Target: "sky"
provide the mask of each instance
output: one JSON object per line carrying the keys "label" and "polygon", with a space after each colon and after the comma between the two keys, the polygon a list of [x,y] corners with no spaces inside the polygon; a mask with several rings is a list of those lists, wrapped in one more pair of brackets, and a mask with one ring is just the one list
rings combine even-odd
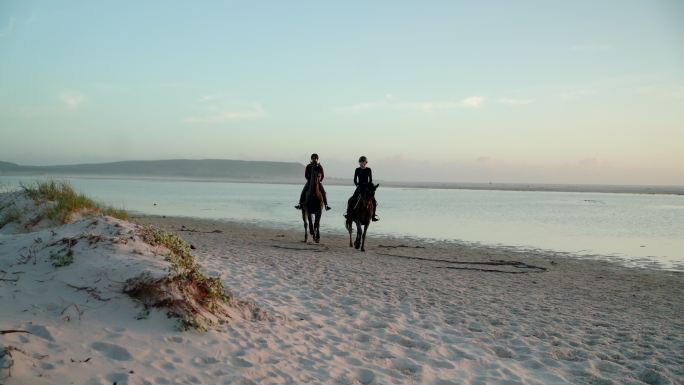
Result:
{"label": "sky", "polygon": [[171,158],[267,160],[307,163],[311,152],[319,153],[327,175],[352,178],[359,155],[367,155],[376,180],[406,181],[562,183],[684,185],[684,1],[632,0],[578,1],[242,1],[0,1],[0,161],[39,165]]}

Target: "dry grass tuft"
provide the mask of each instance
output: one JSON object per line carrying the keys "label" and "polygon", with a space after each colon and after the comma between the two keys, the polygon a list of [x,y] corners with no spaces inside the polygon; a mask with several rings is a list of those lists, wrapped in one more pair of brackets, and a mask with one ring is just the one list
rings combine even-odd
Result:
{"label": "dry grass tuft", "polygon": [[48,210],[47,215],[49,219],[55,220],[64,223],[68,222],[72,214],[78,211],[83,211],[95,214],[107,215],[124,220],[128,220],[129,216],[125,210],[117,209],[99,204],[83,194],[78,193],[66,182],[46,181],[48,182],[36,182],[32,184],[21,186],[26,194],[37,203],[54,202],[54,206]]}
{"label": "dry grass tuft", "polygon": [[176,235],[149,226],[145,226],[140,232],[142,239],[153,246],[165,246],[169,251],[165,259],[171,263],[171,274],[162,278],[154,278],[147,274],[128,280],[124,292],[142,302],[146,308],[152,307],[165,308],[170,316],[178,317],[178,329],[183,330],[193,329],[199,331],[206,331],[206,324],[212,325],[224,323],[234,315],[237,309],[248,318],[268,318],[262,311],[250,304],[234,301],[227,292],[219,277],[210,278],[201,273],[189,246],[186,242]]}

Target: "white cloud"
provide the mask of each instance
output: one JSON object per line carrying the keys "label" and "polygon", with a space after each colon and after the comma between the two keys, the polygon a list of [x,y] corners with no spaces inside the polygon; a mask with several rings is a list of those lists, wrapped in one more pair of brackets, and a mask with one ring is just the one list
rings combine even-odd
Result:
{"label": "white cloud", "polygon": [[361,103],[353,105],[334,108],[337,113],[354,113],[381,109],[404,110],[414,110],[426,112],[437,110],[443,110],[469,108],[476,108],[481,107],[485,100],[483,96],[473,96],[460,100],[435,100],[408,102],[403,102],[398,100],[392,95],[388,94],[384,100],[378,101]]}
{"label": "white cloud", "polygon": [[68,109],[75,109],[79,108],[85,99],[84,95],[77,91],[65,91],[59,94],[59,99],[65,104]]}
{"label": "white cloud", "polygon": [[534,99],[523,99],[506,97],[502,97],[497,100],[498,103],[514,106],[528,105],[534,102]]}
{"label": "white cloud", "polygon": [[215,95],[203,95],[205,96],[201,96],[199,100],[201,102],[206,102],[213,101],[219,99],[219,97]]}
{"label": "white cloud", "polygon": [[228,123],[239,121],[252,120],[263,118],[266,114],[264,109],[259,103],[255,103],[240,109],[237,109],[214,106],[209,107],[204,115],[185,118],[182,122],[187,123],[219,124]]}
{"label": "white cloud", "polygon": [[484,100],[484,97],[476,96],[472,96],[474,97],[469,97],[465,99],[460,103],[462,103],[462,107],[471,108],[475,108],[479,107],[483,104]]}

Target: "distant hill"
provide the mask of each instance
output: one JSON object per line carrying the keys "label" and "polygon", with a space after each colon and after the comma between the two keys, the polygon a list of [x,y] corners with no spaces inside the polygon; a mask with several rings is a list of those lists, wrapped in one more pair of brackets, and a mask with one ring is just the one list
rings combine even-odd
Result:
{"label": "distant hill", "polygon": [[126,161],[107,163],[46,166],[23,166],[8,162],[0,162],[0,174],[11,175],[59,175],[118,176],[181,178],[223,179],[282,180],[303,179],[303,173],[304,165],[294,162],[247,161],[214,159],[194,160],[175,159],[174,160],[136,161]]}
{"label": "distant hill", "polygon": [[20,167],[22,167],[18,165],[13,163],[0,161],[0,172],[2,172],[6,170],[8,171],[16,169]]}

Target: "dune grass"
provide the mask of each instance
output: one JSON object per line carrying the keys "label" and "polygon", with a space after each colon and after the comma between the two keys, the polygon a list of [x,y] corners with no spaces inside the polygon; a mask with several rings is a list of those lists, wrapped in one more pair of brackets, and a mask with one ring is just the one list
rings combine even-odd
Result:
{"label": "dune grass", "polygon": [[55,204],[53,208],[49,210],[47,214],[50,219],[59,221],[65,223],[69,220],[72,214],[80,210],[90,211],[96,214],[106,215],[125,220],[129,218],[128,213],[124,210],[114,208],[100,204],[83,194],[77,193],[68,182],[45,181],[47,182],[37,182],[27,185],[21,185],[21,187],[28,196],[38,203],[49,202],[54,202]]}
{"label": "dune grass", "polygon": [[171,274],[164,278],[155,280],[145,276],[129,281],[124,291],[133,297],[139,299],[147,306],[167,308],[170,315],[178,317],[178,328],[183,331],[191,329],[202,331],[206,330],[204,322],[209,320],[200,315],[205,311],[215,316],[220,323],[224,316],[221,306],[226,304],[231,299],[219,277],[210,278],[204,275],[200,270],[195,258],[191,253],[189,244],[179,237],[175,235],[147,225],[141,232],[141,236],[145,242],[154,246],[160,245],[166,247],[169,251],[165,259],[171,263]]}

